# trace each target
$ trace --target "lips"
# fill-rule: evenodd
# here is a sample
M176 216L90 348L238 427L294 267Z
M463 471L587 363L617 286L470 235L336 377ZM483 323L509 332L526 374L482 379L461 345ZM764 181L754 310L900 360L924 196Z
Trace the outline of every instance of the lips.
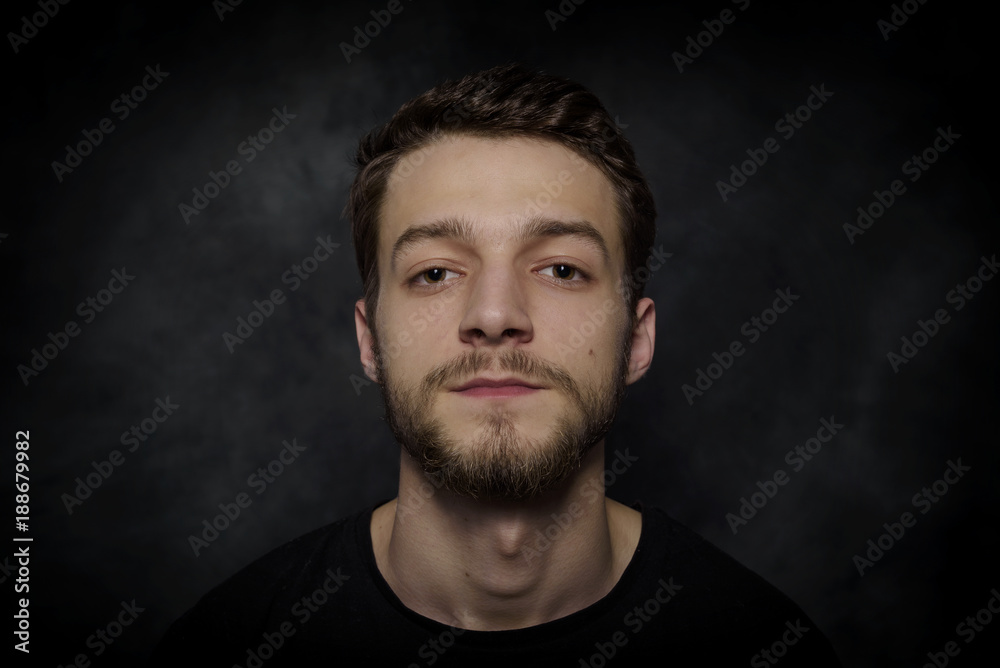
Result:
M485 387L486 388L498 388L516 386L520 386L532 389L543 389L539 385L514 377L497 379L481 378L474 379L460 386L456 387L453 391L463 391L475 388Z
M514 377L496 379L486 378L476 378L452 389L452 391L465 393L470 396L513 396L519 394L527 393L544 388L534 383Z

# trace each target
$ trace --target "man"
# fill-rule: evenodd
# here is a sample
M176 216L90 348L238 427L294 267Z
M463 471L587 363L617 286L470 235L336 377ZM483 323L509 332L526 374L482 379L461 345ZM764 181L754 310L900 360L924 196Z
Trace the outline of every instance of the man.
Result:
M595 96L573 82L508 65L439 86L405 104L387 124L362 139L348 208L365 292L354 314L363 368L382 390L389 425L402 448L398 497L297 539L262 558L214 590L172 628L156 653L157 666L199 653L199 665L256 666L265 665L482 666L727 665L840 665L828 642L806 614L777 590L657 509L620 504L604 496L605 437L627 386L643 376L653 360L656 312L639 279L655 236L654 201L629 144ZM614 455L614 467L630 466L634 458L627 447Z

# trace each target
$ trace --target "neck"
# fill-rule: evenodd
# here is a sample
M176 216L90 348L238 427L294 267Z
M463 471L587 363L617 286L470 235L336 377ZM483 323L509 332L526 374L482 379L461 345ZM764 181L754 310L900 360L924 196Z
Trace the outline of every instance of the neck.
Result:
M603 441L590 450L578 472L558 488L526 501L482 501L460 497L433 486L408 454L402 454L399 497L375 511L371 527L377 567L405 606L420 614L443 623L470 630L496 630L524 628L563 617L596 602L613 588L633 555L639 532L639 514L603 496L604 446Z

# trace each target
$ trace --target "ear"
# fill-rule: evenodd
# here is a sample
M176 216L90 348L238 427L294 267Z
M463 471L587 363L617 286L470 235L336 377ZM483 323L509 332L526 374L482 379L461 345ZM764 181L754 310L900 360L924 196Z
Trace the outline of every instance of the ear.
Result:
M376 383L380 382L376 370L373 346L372 345L373 337L367 322L365 299L361 299L356 302L355 311L355 317L356 329L360 354L360 359L367 377Z
M636 307L637 322L632 334L632 346L629 365L627 384L632 384L642 377L651 365L655 344L655 305L651 298L641 298Z

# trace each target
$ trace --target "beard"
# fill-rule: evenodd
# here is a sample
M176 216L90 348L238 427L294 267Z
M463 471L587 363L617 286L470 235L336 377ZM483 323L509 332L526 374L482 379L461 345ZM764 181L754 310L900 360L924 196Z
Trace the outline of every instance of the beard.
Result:
M377 335L373 336L375 365L386 410L386 419L397 441L419 465L432 484L460 496L488 500L518 500L531 498L556 487L579 469L586 454L603 439L613 423L625 391L632 338L626 330L616 350L621 352L611 375L596 387L583 388L563 369L519 348L496 350L476 349L432 369L416 387L405 387L395 381L387 370L382 357ZM460 442L449 435L445 424L432 413L433 403L443 390L485 370L511 373L565 395L570 407L562 414L554 417L551 432L543 439L529 439L519 431L514 417L502 406L489 407L481 419L478 435L469 442Z

